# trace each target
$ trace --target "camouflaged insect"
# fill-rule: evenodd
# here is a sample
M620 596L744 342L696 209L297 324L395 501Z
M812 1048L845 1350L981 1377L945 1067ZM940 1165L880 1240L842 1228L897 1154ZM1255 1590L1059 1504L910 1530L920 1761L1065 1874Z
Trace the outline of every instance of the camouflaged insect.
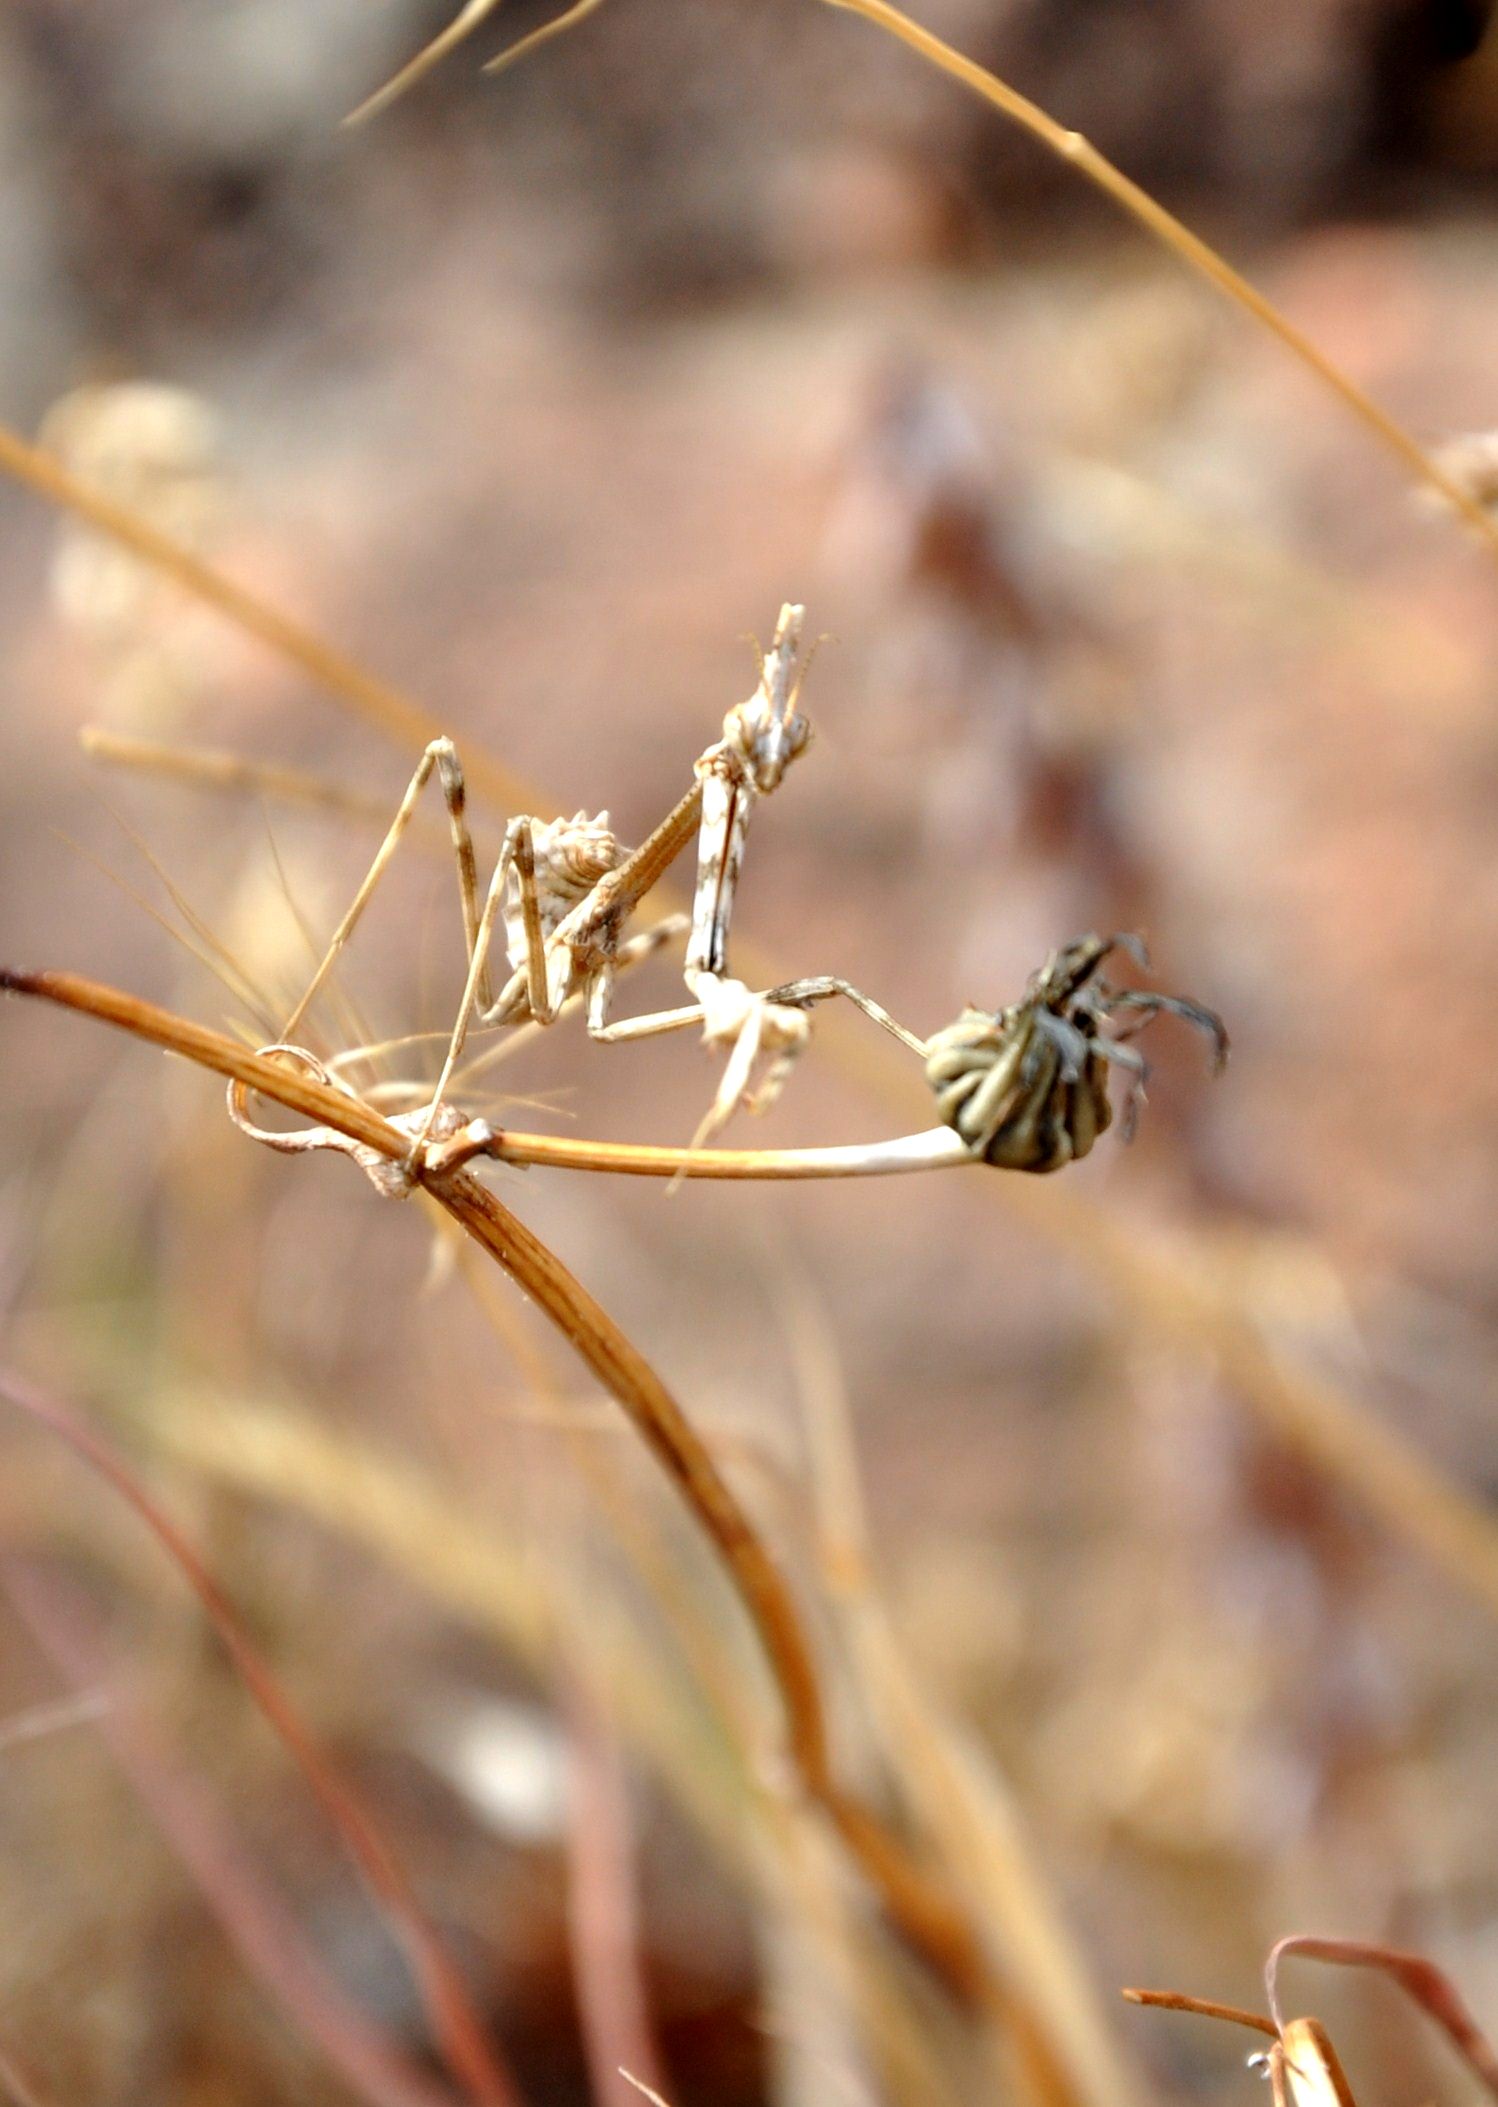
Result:
M1104 960L1119 947L1144 964L1144 950L1137 937L1084 935L1055 953L1031 980L1022 1001L993 1013L971 1008L927 1044L926 1074L943 1121L957 1131L974 1154L996 1167L1045 1173L1086 1156L1114 1118L1106 1077L1110 1063L1126 1069L1131 1083L1124 1115L1125 1138L1132 1132L1135 1103L1148 1071L1140 1053L1123 1042L1163 1011L1179 1016L1210 1037L1219 1069L1229 1048L1226 1030L1216 1013L1187 999L1137 990L1115 990L1096 976ZM1105 1035L1100 1027L1119 1012L1133 1012L1134 1031Z

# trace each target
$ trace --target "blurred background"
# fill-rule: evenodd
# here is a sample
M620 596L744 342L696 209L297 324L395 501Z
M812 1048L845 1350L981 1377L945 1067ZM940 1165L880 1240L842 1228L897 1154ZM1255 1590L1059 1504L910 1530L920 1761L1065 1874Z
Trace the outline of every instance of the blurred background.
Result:
M418 699L468 753L502 759L545 811L604 808L633 842L676 801L788 597L827 635L804 691L816 741L754 826L735 928L782 976L843 974L920 1032L1015 997L1050 947L1089 927L1145 931L1158 984L1220 1009L1235 1053L1215 1084L1193 1035L1161 1022L1141 1134L1050 1181L986 1174L795 1190L490 1174L658 1364L735 1479L814 1617L846 1772L951 1864L1070 2079L1047 2093L1022 2053L993 2061L876 1923L782 1775L776 1713L736 1603L617 1411L518 1300L338 1162L252 1150L205 1077L60 1014L0 1013L0 1289L5 1367L101 1426L187 1532L410 1871L534 2107L621 2099L612 2048L676 2106L1246 2099L1245 2036L1117 2003L1141 1980L1257 2005L1265 1948L1293 1930L1393 1940L1439 1957L1498 2026L1498 1240L1497 588L1490 551L1410 489L1341 406L1062 167L867 24L801 0L620 0L497 80L479 62L545 16L515 0L400 102L354 131L339 121L444 23L424 0L16 0L0 20L0 415ZM0 2087L45 2107L355 2100L319 2033L339 1993L419 2063L428 2035L401 1957L170 1563L108 1489L21 1419L5 1427L0 1665ZM0 948L7 963L69 965L263 1042L355 886L416 758L222 621L8 484L1 491ZM1346 371L1433 446L1496 422L1498 41L1458 0L927 0L922 17L1088 136L1229 252ZM690 1137L717 1070L690 1039L592 1049L574 1023L484 1072L469 1102L517 1125L674 1143ZM435 823L403 851L318 1022L322 1049L444 1029L463 982L454 882ZM930 1122L919 1066L873 1093L863 1024L828 1016L757 1142L853 1141ZM1331 2022L1362 2106L1467 2096L1427 2029L1380 1988L1304 1976L1288 2001ZM304 772L339 787L336 808L106 766L80 750L82 728ZM242 1950L256 1903L315 2023ZM624 1009L680 1000L670 959L642 968ZM1479 440L1455 456L1476 489L1498 474ZM475 800L485 868L506 812ZM985 1850L932 1835L962 1806ZM433 1074L418 1040L385 1073Z

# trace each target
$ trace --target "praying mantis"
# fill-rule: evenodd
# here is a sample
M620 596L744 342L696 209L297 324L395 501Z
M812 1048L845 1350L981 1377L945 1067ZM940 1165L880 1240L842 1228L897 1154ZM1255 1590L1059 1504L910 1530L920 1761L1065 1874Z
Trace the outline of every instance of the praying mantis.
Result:
M412 1141L404 1172L414 1179L434 1142L442 1144L445 1170L486 1149L493 1133L475 1121L466 1146L445 1096L472 1027L551 1026L573 999L580 999L590 1037L611 1044L701 1026L706 1045L729 1050L719 1086L691 1146L706 1143L740 1105L761 1111L774 1102L809 1037L809 1006L842 995L922 1058L927 1043L898 1023L882 1006L837 976L819 976L756 992L729 972L729 934L740 869L753 812L808 744L811 725L799 711L804 607L784 604L752 695L727 711L720 735L695 762L693 784L638 849L626 850L612 832L607 812L547 822L523 814L510 820L481 906L461 760L450 738L427 745L375 857L281 1034L280 1050L294 1050L293 1035L329 978L412 821L423 791L435 774L446 806L456 865L469 964L466 981L433 1096L418 1114L405 1116ZM689 934L682 974L692 1001L683 1006L614 1021L610 1012L619 971L683 930ZM626 934L630 921L655 883L696 833L697 873L690 919L674 916L639 934ZM510 971L497 990L490 960L501 924Z
M472 1029L547 1027L578 1006L593 1039L614 1044L700 1026L705 1045L728 1052L716 1092L687 1150L674 1152L671 1175L731 1174L703 1148L738 1108L767 1109L809 1041L812 1006L843 996L921 1060L943 1127L891 1143L795 1152L762 1175L837 1175L934 1168L969 1160L1032 1173L1051 1173L1087 1155L1113 1119L1106 1078L1111 1063L1131 1077L1125 1137L1148 1067L1126 1040L1160 1013L1173 1013L1209 1036L1220 1068L1228 1040L1217 1014L1188 999L1107 985L1098 969L1117 950L1146 963L1138 937L1085 935L1053 952L1017 1002L992 1010L971 1008L926 1040L845 979L829 973L755 991L729 971L729 935L748 831L757 802L774 792L811 737L801 708L803 607L784 604L752 695L726 712L719 737L697 757L691 786L637 850L620 845L606 811L547 822L525 814L511 818L482 901L461 758L447 736L428 742L372 862L275 1043L262 1049L347 1092L338 1072L359 1050L339 1055L328 1069L293 1036L333 974L435 775L446 805L469 967L434 1091L394 1121L409 1141L402 1163L366 1162L382 1191L403 1196L426 1174L445 1175L480 1155L512 1158L515 1145L483 1119L467 1119L447 1097ZM619 972L686 930L686 1005L616 1020L611 1010ZM698 862L692 910L631 934L637 910L696 833ZM230 1091L231 1115L246 1134L285 1152L346 1145L333 1128L274 1133L252 1123L240 1085ZM631 1151L629 1168L665 1174L670 1151ZM234 783L256 771L217 757L213 779ZM130 765L159 765L163 756L125 744ZM491 963L500 932L510 971L498 982ZM597 1167L620 1167L606 1144L589 1144ZM1106 1028L1116 1014L1130 1019L1122 1030Z
M1087 1154L1111 1117L1104 1075L1107 1060L1125 1065L1140 1083L1146 1070L1138 1054L1101 1030L1109 1011L1131 1008L1142 1021L1171 1010L1210 1035L1221 1061L1227 1037L1216 1014L1181 998L1109 989L1094 976L1112 950L1139 947L1133 939L1084 937L1054 954L1019 1004L991 1013L970 1011L927 1041L900 1024L881 1005L837 975L816 976L757 992L729 972L730 927L748 831L758 801L774 792L810 740L810 724L800 712L802 605L784 604L751 697L727 711L720 736L695 761L693 785L637 850L622 848L605 812L546 823L524 814L509 820L482 906L461 763L451 739L428 744L375 858L286 1026L276 1050L307 1062L292 1035L327 980L414 816L422 792L435 773L444 797L454 850L469 962L467 977L434 1092L424 1107L401 1117L411 1142L401 1174L407 1188L424 1169L451 1170L495 1148L495 1132L484 1120L464 1121L446 1094L472 1027L549 1026L578 998L593 1039L616 1044L699 1026L706 1046L729 1050L718 1088L690 1146L696 1151L742 1106L761 1111L773 1103L810 1037L810 1006L834 996L846 998L922 1060L942 1117L981 1161L1045 1173ZM631 937L627 926L652 887L696 831L697 873L683 971L690 1004L615 1021L610 1014L618 972L683 929L679 915ZM496 991L489 960L501 922L511 972Z

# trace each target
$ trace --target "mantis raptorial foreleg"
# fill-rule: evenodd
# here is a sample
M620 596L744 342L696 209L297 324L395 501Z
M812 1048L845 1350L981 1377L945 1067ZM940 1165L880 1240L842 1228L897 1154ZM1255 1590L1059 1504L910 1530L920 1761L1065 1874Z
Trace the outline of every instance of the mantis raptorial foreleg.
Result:
M810 736L809 722L797 712L799 651L804 609L789 603L782 607L754 695L727 713L722 736L696 762L698 866L684 979L696 1000L694 1005L609 1025L603 1000L589 1023L595 1036L619 1042L702 1024L706 1043L731 1048L718 1092L697 1137L700 1142L722 1125L739 1103L748 1101L750 1075L761 1050L781 1056L771 1073L777 1077L806 1041L807 1023L802 1012L773 1005L728 975L728 941L737 882L750 820L758 798L773 791Z
M700 1025L707 1044L730 1049L718 1091L695 1139L700 1143L710 1137L741 1103L760 1110L772 1103L809 1036L808 1006L832 995L845 995L913 1050L924 1055L925 1043L896 1023L883 1008L839 978L827 976L759 994L729 973L729 940L733 909L748 831L757 801L777 788L786 769L808 743L810 727L797 708L804 663L799 656L804 609L790 603L782 608L755 692L725 717L722 737L698 759L697 868L691 930L683 973L694 1004L613 1023L607 1022L607 984L590 1000L589 1031L598 1039L619 1043ZM750 1089L753 1069L760 1055L770 1056L770 1065L757 1089Z

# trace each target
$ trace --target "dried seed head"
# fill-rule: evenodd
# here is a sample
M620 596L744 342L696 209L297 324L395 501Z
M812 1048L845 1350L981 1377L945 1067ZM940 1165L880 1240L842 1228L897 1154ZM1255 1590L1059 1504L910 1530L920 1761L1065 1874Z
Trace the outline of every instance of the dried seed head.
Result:
M1140 1054L1101 1029L1112 1013L1133 1010L1141 1027L1162 1010L1178 1015L1212 1038L1219 1067L1227 1049L1227 1034L1215 1013L1182 998L1111 988L1097 977L1100 965L1120 947L1143 963L1143 949L1136 937L1087 935L1059 949L1033 977L1022 1001L994 1013L970 1009L928 1043L926 1072L943 1120L957 1131L976 1155L999 1167L1048 1173L1088 1154L1113 1117L1107 1086L1108 1063L1125 1067L1138 1089L1147 1073ZM1125 1117L1126 1138L1132 1126L1132 1096Z
M1069 1023L1029 1001L994 1014L969 1009L930 1042L926 1070L942 1120L956 1130L974 1153L997 1167L1046 1172L1086 1155L1112 1120L1104 1060Z

